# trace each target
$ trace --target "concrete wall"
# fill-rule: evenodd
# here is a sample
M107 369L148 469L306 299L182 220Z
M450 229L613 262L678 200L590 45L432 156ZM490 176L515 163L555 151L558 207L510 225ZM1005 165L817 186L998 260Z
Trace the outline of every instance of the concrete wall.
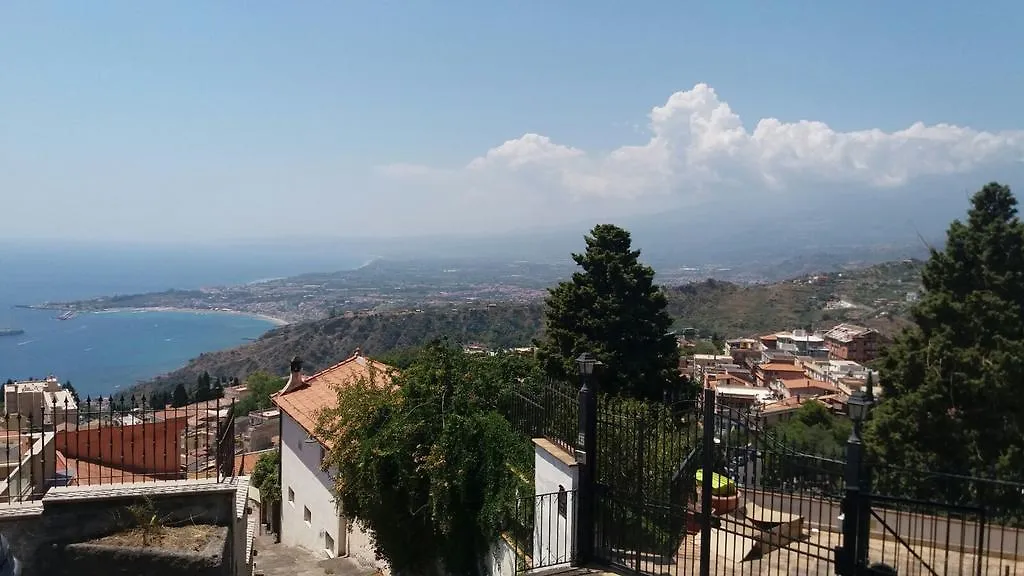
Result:
M371 537L355 522L351 522L342 515L336 504L333 492L333 483L328 474L320 469L322 447L317 441L310 441L307 433L292 417L282 413L281 434L281 542L286 545L300 547L323 557L347 555L368 566L378 565L374 555ZM333 547L328 548L328 535L334 542ZM309 513L307 522L306 509Z
M237 574L245 573L244 539L244 533L239 535L238 525L245 525L245 510L237 510L238 487L228 484L217 484L206 481L180 481L171 483L157 483L145 485L72 487L51 489L43 499L23 506L11 506L0 509L0 529L8 538L16 555L25 565L24 576L41 576L59 573L66 560L64 552L68 545L85 542L130 527L132 520L125 508L147 496L157 509L160 518L165 524L186 523L202 523L228 527L231 545L228 561L235 565Z
M28 445L16 448L10 459L0 470L0 503L37 498L45 492L49 480L55 478L55 466L53 451L55 441L53 432L31 434Z
M486 561L486 573L490 576L516 576L516 567L518 558L510 544L504 539L499 539Z
M273 419L252 427L249 432L249 443L248 450L253 451L258 451L270 448L272 447L272 438L277 435L279 427L278 418Z
M569 562L574 545L573 539L575 514L574 495L578 486L579 470L573 456L557 446L545 440L537 439L535 443L535 495L533 545L533 564L535 568L563 565ZM558 494L561 489L565 491L565 516L560 515L558 508Z

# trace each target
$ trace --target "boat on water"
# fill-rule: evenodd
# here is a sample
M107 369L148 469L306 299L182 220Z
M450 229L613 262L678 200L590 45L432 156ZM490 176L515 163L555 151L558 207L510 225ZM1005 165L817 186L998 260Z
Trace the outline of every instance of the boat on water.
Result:
M58 320L63 320L61 321L73 319L77 314L75 311L68 311L64 313L57 317Z
M16 328L9 328L5 329L0 329L0 337L7 336L15 336L24 334L24 330Z

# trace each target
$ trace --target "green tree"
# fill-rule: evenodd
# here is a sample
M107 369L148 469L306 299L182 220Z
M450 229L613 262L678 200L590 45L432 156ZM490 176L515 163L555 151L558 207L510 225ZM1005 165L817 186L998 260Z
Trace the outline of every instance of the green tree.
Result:
M170 401L170 395L165 392L153 392L148 399L149 407L154 410L163 410Z
M662 399L663 392L681 386L678 371L679 353L675 337L669 332L673 321L666 310L667 300L660 288L654 284L654 270L639 261L640 250L632 250L630 232L613 225L603 224L595 227L585 239L586 252L571 256L582 270L552 289L546 301L545 333L538 343L538 356L546 372L552 377L565 379L576 373L575 360L582 352L592 353L605 365L601 379L602 391L650 399Z
M694 347L686 349L683 354L687 356L691 356L697 354L701 354L718 355L722 353L722 348L716 346L713 342L706 340L698 340L694 342Z
M263 372L258 372L248 375L245 384L249 394L237 402L235 408L236 414L243 415L255 410L264 410L272 407L271 395L281 390L286 383L286 379Z
M172 401L172 407L181 407L187 405L189 401L188 393L184 385L179 383L173 390Z
M254 466L251 476L251 483L259 490L261 501L269 503L279 502L281 498L281 490L279 473L280 459L280 453L278 449L272 452L268 452L261 455Z
M901 333L882 355L881 377L884 394L867 427L866 439L872 454L880 463L918 469L981 475L997 474L1019 478L1024 467L1024 400L1018 386L1024 378L1024 227L1017 213L1017 202L1008 187L991 182L972 197L966 222L954 221L949 227L944 249L933 249L922 271L923 294L912 310L914 325Z
M515 433L498 408L509 391L507 382L493 377L496 371L512 365L504 360L465 354L458 348L437 341L421 351L419 358L393 377L377 373L338 390L337 406L323 410L317 428L317 436L333 439L323 466L332 473L341 507L373 534L377 555L387 560L395 574L453 575L475 575L483 573L483 561L514 513L517 493L532 494L532 487L509 469L529 469L533 458L530 443Z
M208 372L204 371L201 375L197 377L197 384L194 397L197 402L201 402L212 399L211 377Z
M776 424L770 428L775 438L785 438L786 448L802 453L831 458L841 457L844 453L845 445L851 431L851 422L846 418L835 415L821 402L808 400L796 410L792 417Z
M76 404L80 401L79 396L76 390L70 381L70 379L63 384L63 389L67 390L76 403Z

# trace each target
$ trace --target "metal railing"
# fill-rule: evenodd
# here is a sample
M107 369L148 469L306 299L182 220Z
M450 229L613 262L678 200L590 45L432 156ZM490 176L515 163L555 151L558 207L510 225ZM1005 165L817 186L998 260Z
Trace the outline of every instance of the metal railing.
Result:
M39 499L50 487L149 482L188 479L223 479L234 475L236 444L234 423L235 405L233 400L213 399L181 406L152 407L143 397L87 399L79 404L71 400L49 404L18 403L19 411L0 415L0 504Z
M517 498L514 512L505 529L503 539L508 548L506 564L514 564L514 570L518 573L571 564L575 560L574 530L577 507L576 491L563 489L556 492Z
M580 503L586 490L593 490L594 561L643 573L664 574L883 574L888 566L900 574L1024 575L1024 483L875 465L863 459L859 439L831 442L828 454L808 454L806 439L791 439L779 434L757 411L719 405L712 390L695 403L616 401L603 397L595 409L596 459L578 464L596 467L594 487L580 486ZM513 401L512 425L525 436L547 438L571 452L584 442L584 402L569 403L571 386L547 384L519 394L519 409ZM518 571L535 568L531 563Z
M506 417L517 431L531 438L545 438L571 453L576 445L578 434L579 402L576 388L566 383L551 380L540 383L524 382L511 393L511 401Z

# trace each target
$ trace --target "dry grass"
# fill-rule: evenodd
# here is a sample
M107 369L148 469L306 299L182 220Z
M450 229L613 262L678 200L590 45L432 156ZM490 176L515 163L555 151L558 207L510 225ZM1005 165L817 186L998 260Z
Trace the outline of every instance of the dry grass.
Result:
M100 538L89 543L96 544L125 547L149 547L170 550L196 552L201 551L218 532L222 528L211 525L187 525L178 527L161 527L156 530L147 531L140 528L134 528Z

